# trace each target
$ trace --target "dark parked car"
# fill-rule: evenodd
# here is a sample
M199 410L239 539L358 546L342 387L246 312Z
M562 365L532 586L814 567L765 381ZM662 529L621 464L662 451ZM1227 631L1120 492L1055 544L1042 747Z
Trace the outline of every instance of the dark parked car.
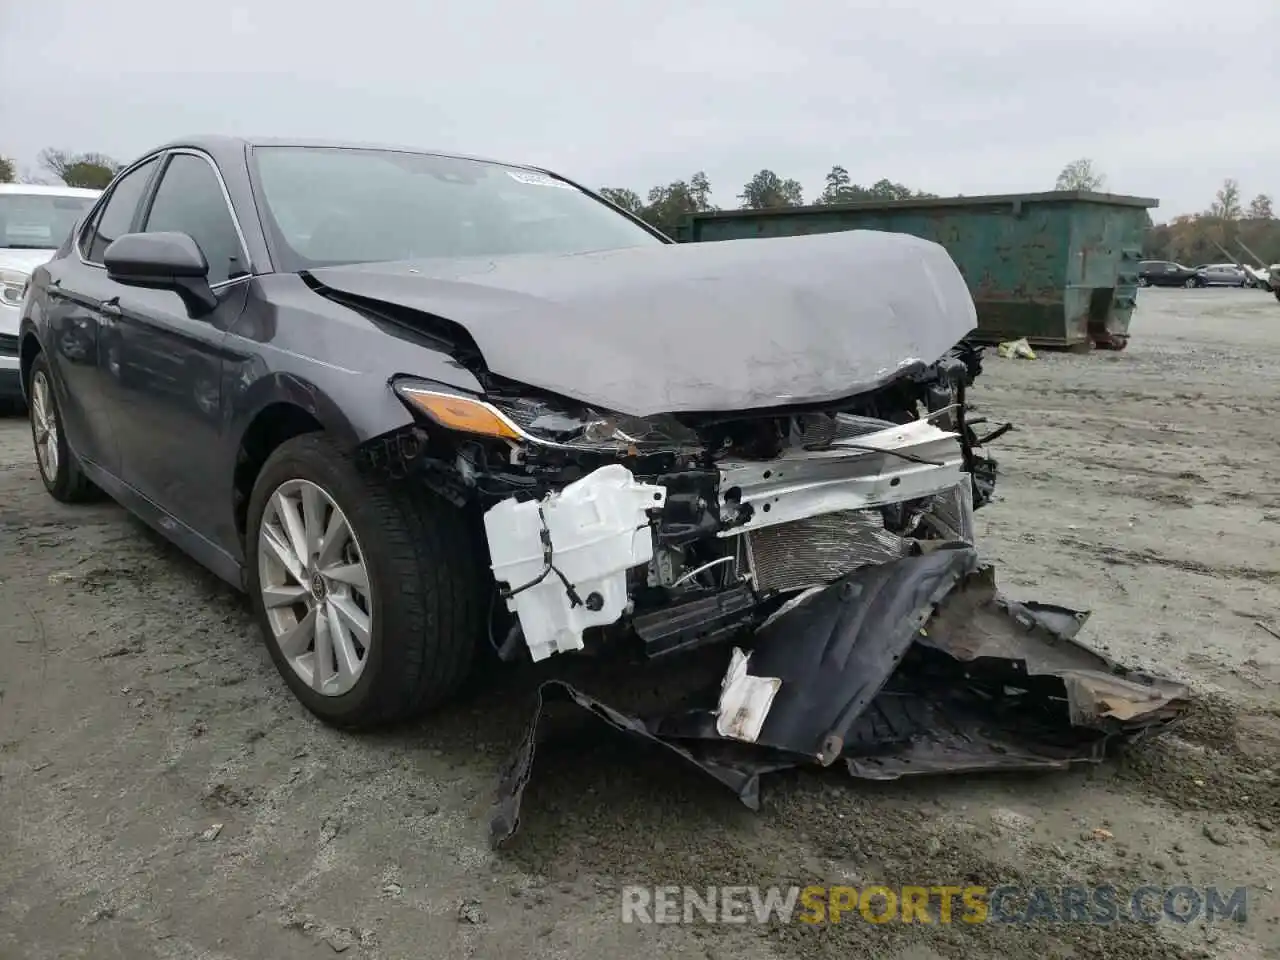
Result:
M720 640L776 614L786 599L862 565L900 558L920 539L964 540L995 476L964 416L964 388L980 370L980 353L960 342L975 326L974 306L958 268L936 243L877 231L679 246L589 191L541 169L407 150L206 138L166 145L126 167L51 261L34 270L20 325L21 370L41 477L54 498L75 502L103 490L225 580L248 591L277 669L307 708L335 725L364 726L414 714L454 692L485 650L537 659L612 639L653 657Z
M1195 268L1185 266L1175 262L1154 260L1140 262L1139 286L1169 286L1200 287L1205 286L1207 282L1202 272Z

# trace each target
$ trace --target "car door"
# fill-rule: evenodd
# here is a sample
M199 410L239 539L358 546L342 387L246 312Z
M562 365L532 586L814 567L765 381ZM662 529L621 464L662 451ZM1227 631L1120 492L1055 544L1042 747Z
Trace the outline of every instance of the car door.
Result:
M115 284L108 279L101 255L113 239L132 230L159 164L157 157L140 162L115 181L85 224L66 256L56 258L45 265L49 278L46 289L48 342L43 345L52 359L64 430L76 455L118 477L119 454L113 419L105 395L105 381L115 354L110 317L103 313L103 305L115 295Z
M248 258L220 176L211 159L201 152L183 150L170 152L142 217L141 232L181 232L193 237L209 264L209 281L219 303L213 311L193 318L178 292L117 284L114 292L120 348L119 369L111 384L123 476L128 484L174 518L206 539L212 539L219 517L228 510L215 493L228 487L224 473L233 467L222 456L221 377L226 331L243 310L248 286Z

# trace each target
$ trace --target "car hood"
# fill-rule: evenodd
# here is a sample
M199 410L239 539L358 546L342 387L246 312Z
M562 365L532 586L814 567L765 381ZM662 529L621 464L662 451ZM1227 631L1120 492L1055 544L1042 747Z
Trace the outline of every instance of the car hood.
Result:
M29 274L37 267L49 261L56 253L56 249L17 249L0 247L0 269L9 269L16 270Z
M732 411L831 401L876 387L916 364L934 362L976 326L975 306L957 266L941 246L912 236L874 231L852 231L809 236L650 246L573 255L534 255L353 265L312 270L312 277L330 290L405 307L454 321L470 333L493 374L621 413L642 416L658 413Z

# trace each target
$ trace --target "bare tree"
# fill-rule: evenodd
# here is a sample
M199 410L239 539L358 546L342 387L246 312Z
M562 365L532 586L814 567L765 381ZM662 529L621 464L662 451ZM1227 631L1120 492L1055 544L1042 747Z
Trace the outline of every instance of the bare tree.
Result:
M1248 210L1248 218L1256 220L1269 220L1274 219L1273 206L1272 198L1269 195L1260 193L1251 200Z
M1238 181L1232 178L1228 178L1224 180L1222 188L1218 191L1210 210L1211 215L1219 219L1231 221L1240 219L1243 215Z
M40 153L39 159L41 166L48 170L69 186L103 190L110 182L119 168L119 164L111 158L99 153L74 154L67 151L51 148L47 148Z
M1093 161L1089 158L1080 158L1067 164L1058 175L1055 185L1055 190L1066 191L1082 191L1095 192L1101 190L1105 185L1105 176L1094 168Z

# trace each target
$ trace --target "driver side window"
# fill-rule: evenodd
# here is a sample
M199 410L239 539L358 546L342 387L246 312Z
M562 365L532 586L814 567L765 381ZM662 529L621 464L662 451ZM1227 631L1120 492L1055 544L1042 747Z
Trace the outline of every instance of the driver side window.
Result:
M208 281L212 286L246 274L247 270L237 231L220 184L210 162L194 154L176 153L171 158L164 172L143 228L144 232L181 232L193 237L209 265Z
M85 259L93 263L102 264L104 251L116 238L130 231L139 203L142 199L157 165L157 160L153 159L142 164L127 174L116 183L105 203L86 232L82 248Z

